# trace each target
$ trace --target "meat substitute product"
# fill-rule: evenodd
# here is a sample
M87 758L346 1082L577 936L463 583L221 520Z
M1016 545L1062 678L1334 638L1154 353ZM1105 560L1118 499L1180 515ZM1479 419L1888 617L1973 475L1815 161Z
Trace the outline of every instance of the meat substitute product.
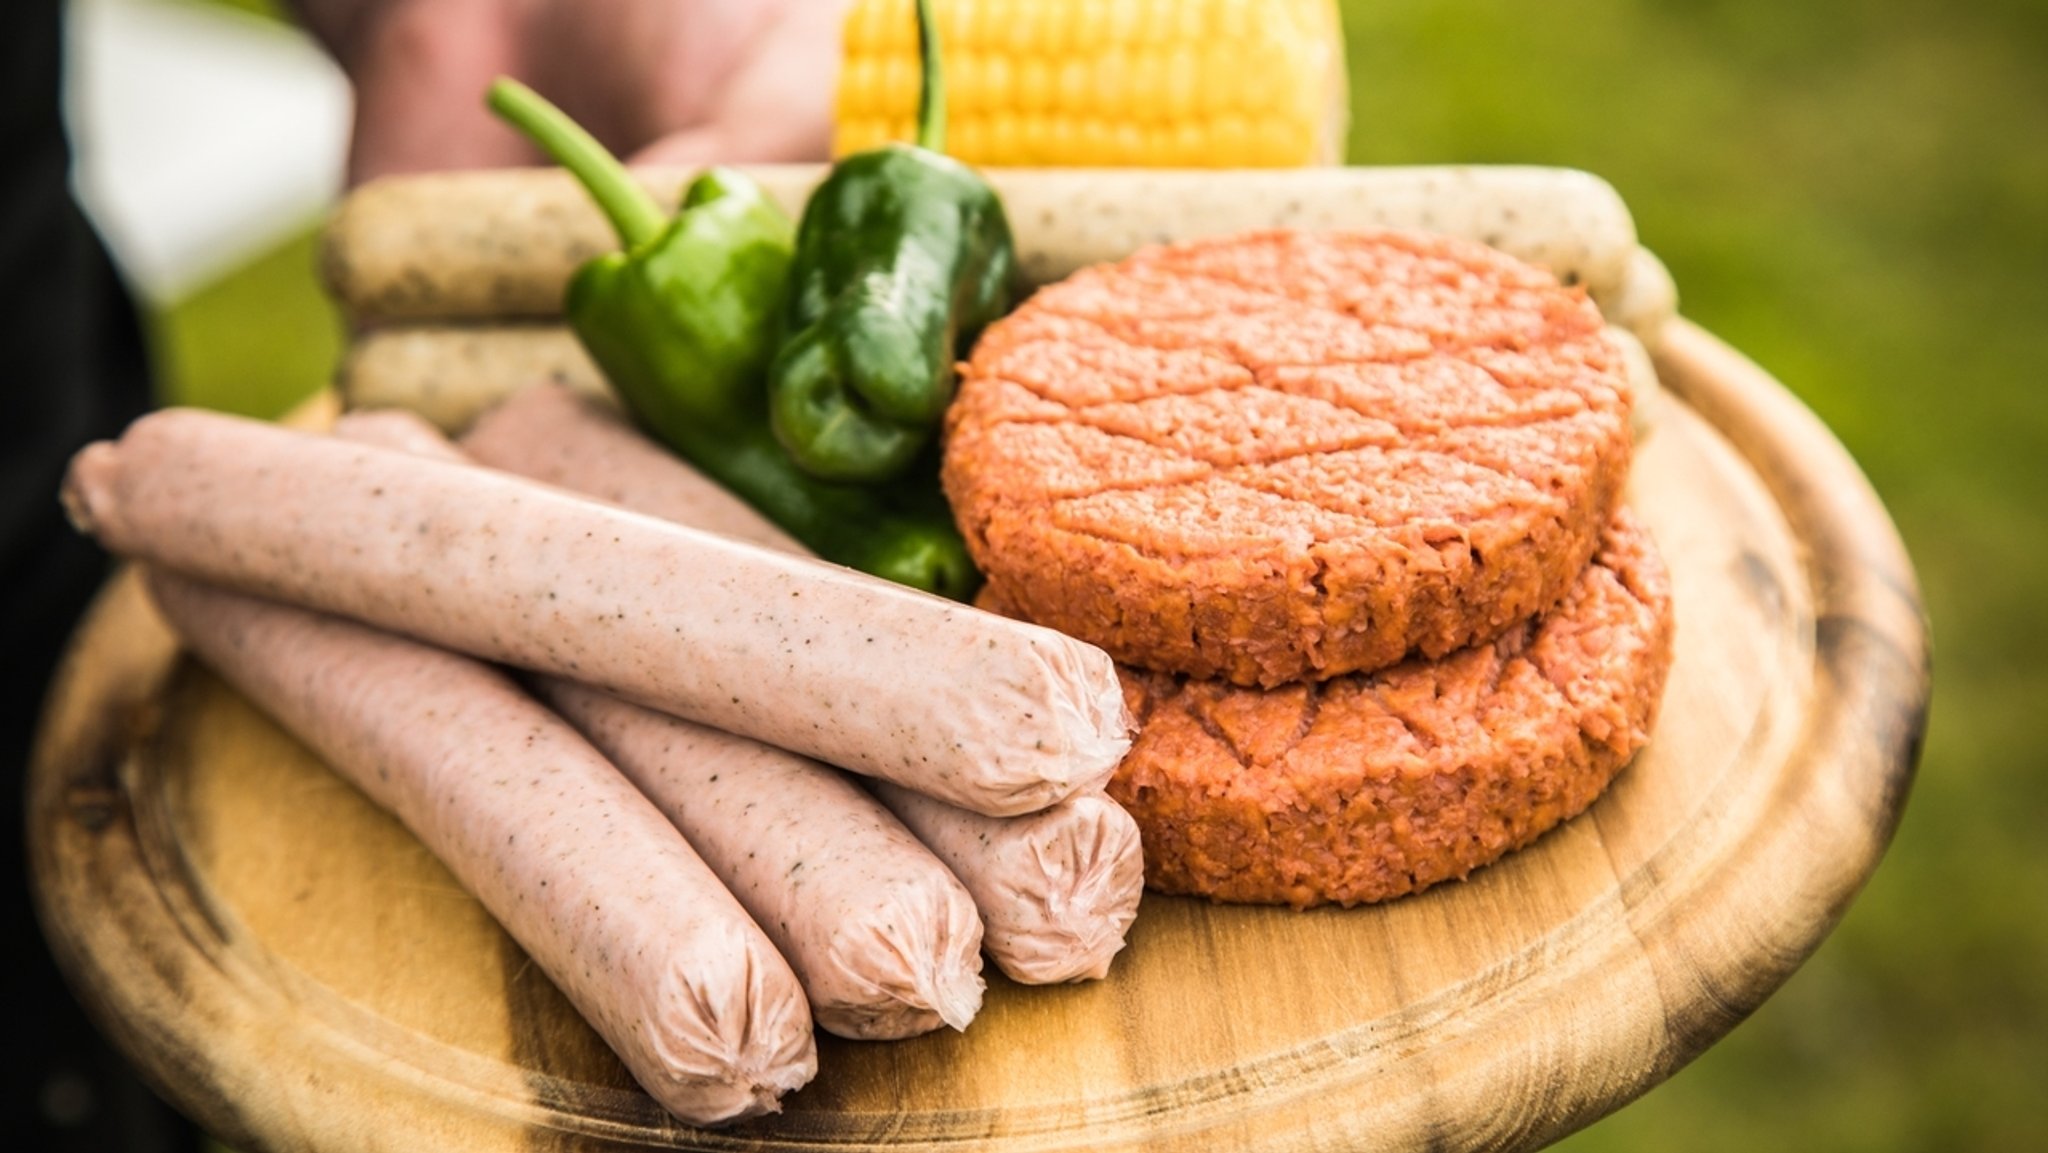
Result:
M993 819L902 788L876 785L873 790L953 871L973 896L984 924L983 947L1007 976L1024 983L1053 983L1104 976L1137 912L1144 868L1136 826L1119 807L1100 796L1078 795L1035 815ZM477 460L682 523L713 528L771 547L800 552L801 547L718 486L634 431L610 410L555 385L529 388L484 416L462 442Z
M789 553L809 555L803 546L735 495L691 468L662 446L634 431L615 410L557 384L531 385L482 415L461 439L462 450L478 462L680 524Z
M1654 351L1661 346L1666 323L1678 314L1678 296L1675 280L1660 258L1648 249L1638 247L1630 257L1627 271L1620 284L1600 301L1602 312L1610 324L1632 334L1646 349Z
M236 594L156 570L149 587L166 618L204 662L276 718L378 805L394 813L519 942L660 1104L684 1120L714 1124L776 1110L779 1096L808 1082L817 1068L811 1023L797 979L756 925L671 824L576 732L487 665L341 620Z
M1140 835L1134 819L1114 802L1099 794L1080 794L1038 813L1012 818L988 818L883 782L873 782L869 787L964 883L983 914L984 947L1007 976L1023 984L1048 984L1104 978L1137 913L1145 880Z
M386 408L347 412L337 419L332 434L339 439L397 450L454 463L473 463L435 425L418 413L406 409Z
M1308 905L1375 901L1409 893L1488 864L1587 807L1648 739L1671 658L1672 616L1667 574L1647 535L1624 509L1611 522L1596 556L1553 611L1494 640L1433 661L1413 661L1382 671L1263 691L1124 669L1141 734L1108 790L1136 819L1142 832L1148 883L1155 889L1237 902Z
M537 692L602 750L679 829L771 938L801 980L818 1026L856 1040L902 1038L947 1025L963 1030L980 1007L982 927L967 889L888 811L838 771L800 756L660 714L558 679L541 678Z
M949 416L943 482L992 593L1024 617L1098 644L1126 664L1264 687L1384 667L1412 653L1435 657L1493 638L1558 602L1588 561L1618 501L1630 458L1630 389L1620 354L1584 293L1480 244L1418 234L1260 232L1153 248L1042 290L980 338Z
M987 173L1017 228L1017 260L1027 283L1044 284L1151 243L1275 227L1314 229L1411 228L1483 241L1603 297L1624 290L1638 242L1629 210L1610 184L1585 172L1534 166L1457 166L1204 171L995 169ZM324 232L321 271L338 303L357 323L559 317L565 288L577 265L618 247L616 236L582 188L566 172L527 169L423 174L372 181L349 194ZM825 171L822 165L749 167L748 171L794 218ZM639 169L636 173L665 203L676 204L695 169Z
M1128 748L1128 716L1108 658L1092 646L852 572L664 522L495 472L197 411L169 409L140 419L117 441L92 444L75 457L62 494L74 522L114 551L258 595L328 611L490 659L578 680L670 713L898 783L995 816L1030 812L1102 783Z
M914 1036L945 1024L963 1030L979 1007L982 925L969 892L890 812L838 771L807 758L647 710L569 682L540 677L539 694L600 748L681 831L770 937L798 974L819 1027L857 1040ZM336 423L335 436L451 460L471 460L432 425L408 411L351 412ZM542 429L575 419L583 402L564 397L560 409L542 393L522 410L544 417ZM615 453L578 456L578 438L570 437L567 455L604 471L616 466ZM620 450L653 446L620 427ZM979 822L1004 823L927 800L927 804ZM566 442L542 435L551 451Z
M349 409L404 408L418 413L442 429L465 429L483 411L519 388L541 379L577 388L616 406L617 402L602 374L572 332L563 325L499 324L437 325L375 329L358 334L346 350L335 375L335 388Z

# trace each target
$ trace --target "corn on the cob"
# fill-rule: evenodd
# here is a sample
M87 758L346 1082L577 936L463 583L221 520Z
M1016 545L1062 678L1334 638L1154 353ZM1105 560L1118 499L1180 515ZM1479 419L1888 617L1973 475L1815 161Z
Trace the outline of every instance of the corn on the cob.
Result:
M948 152L972 164L1003 166L1275 167L1341 162L1347 110L1344 51L1334 0L933 0L948 92ZM858 0L845 19L843 66L838 86L835 152L843 154L913 137L919 76L913 0Z

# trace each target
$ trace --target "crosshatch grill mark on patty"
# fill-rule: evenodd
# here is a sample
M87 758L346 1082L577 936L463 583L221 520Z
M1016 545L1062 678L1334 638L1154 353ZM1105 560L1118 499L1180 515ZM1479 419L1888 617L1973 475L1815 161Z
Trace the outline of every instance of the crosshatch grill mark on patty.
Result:
M1128 665L1268 687L1388 666L1412 654L1435 657L1494 638L1556 604L1587 563L1618 501L1629 463L1629 383L1592 303L1545 272L1474 243L1415 234L1268 232L1157 247L1044 289L981 337L948 418L945 488L994 595L1027 618L1097 644Z

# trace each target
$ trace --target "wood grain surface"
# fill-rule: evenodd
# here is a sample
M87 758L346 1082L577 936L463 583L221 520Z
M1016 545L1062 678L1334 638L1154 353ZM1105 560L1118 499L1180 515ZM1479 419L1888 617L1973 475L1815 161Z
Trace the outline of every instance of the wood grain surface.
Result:
M1630 495L1670 560L1678 615L1677 658L1655 740L1590 812L1472 879L1381 907L1299 913L1147 896L1128 947L1105 983L1027 990L994 977L982 1015L966 1033L866 1045L821 1037L820 1075L777 1116L716 1133L681 1126L659 1113L554 989L419 844L209 673L182 658L129 575L108 586L62 668L32 768L30 839L36 891L56 953L102 1025L175 1103L243 1150L858 1149L920 1143L967 1150L1532 1148L1593 1121L1668 1077L1747 1015L1816 948L1875 866L1895 826L1916 759L1929 687L1925 630L1909 563L1880 504L1837 442L1772 379L1703 331L1677 323L1659 362L1672 393L1640 451Z

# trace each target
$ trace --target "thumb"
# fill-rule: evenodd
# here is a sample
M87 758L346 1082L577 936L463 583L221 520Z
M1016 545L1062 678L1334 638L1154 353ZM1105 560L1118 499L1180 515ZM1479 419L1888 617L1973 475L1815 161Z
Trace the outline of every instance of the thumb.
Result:
M675 132L657 139L627 158L629 164L664 166L701 166L727 161L753 158L732 155L721 130L715 127L698 127Z
M829 129L763 128L752 130L718 123L679 131L660 138L628 157L629 164L682 166L727 163L781 163L825 160L829 153Z

